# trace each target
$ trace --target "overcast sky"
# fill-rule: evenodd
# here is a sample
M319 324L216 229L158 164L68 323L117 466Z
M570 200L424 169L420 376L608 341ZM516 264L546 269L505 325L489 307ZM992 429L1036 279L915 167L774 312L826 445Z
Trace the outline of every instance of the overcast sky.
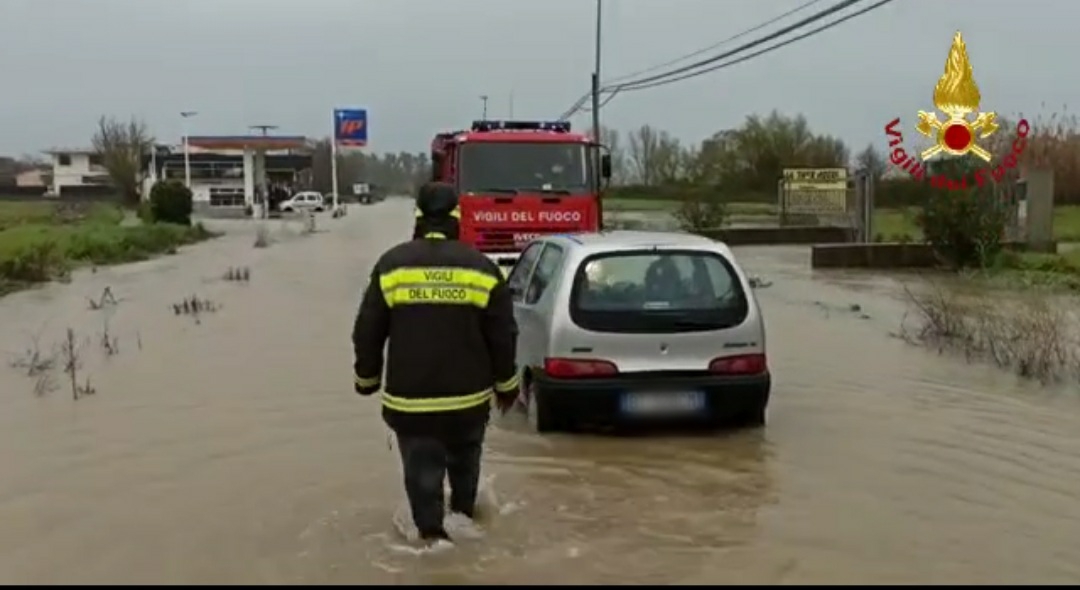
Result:
M182 133L179 110L198 110L190 132L201 135L246 133L248 124L277 124L283 134L327 135L334 106L366 106L369 110L371 150L425 151L434 132L466 125L481 114L480 94L490 95L489 117L507 117L512 94L517 118L554 118L586 91L593 60L595 3L583 0L0 0L0 154L35 152L53 146L86 146L100 114L143 117L161 141L176 142ZM872 141L882 145L883 125L898 115L911 122L919 109L932 109L932 88L941 73L954 30L964 32L985 109L1004 114L1057 111L1080 96L1075 60L1080 53L1080 2L1065 0L896 0L892 4L771 54L690 81L618 96L603 111L604 124L623 130L649 122L687 141L698 141L717 130L738 125L748 114L776 110L805 113L814 129L834 133L858 147ZM633 72L705 47L800 5L806 0L604 0L604 79ZM836 1L825 0L798 15L807 15ZM587 126L587 116L574 119L578 128Z

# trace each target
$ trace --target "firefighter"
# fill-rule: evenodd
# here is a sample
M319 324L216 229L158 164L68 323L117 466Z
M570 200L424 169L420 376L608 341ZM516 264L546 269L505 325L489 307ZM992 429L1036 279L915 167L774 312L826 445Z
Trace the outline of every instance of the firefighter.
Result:
M404 469L404 484L414 523L422 539L429 544L450 539L444 527L444 479L450 479L450 511L474 519L480 474L482 446L493 400L503 413L512 407L518 395L519 382L515 361L517 331L509 290L498 267L479 252L458 240L457 195L452 185L431 182L421 188L416 199L418 236L385 252L375 264L353 328L355 392L366 397L382 389L383 418L396 435ZM387 342L386 375L383 381L384 346Z

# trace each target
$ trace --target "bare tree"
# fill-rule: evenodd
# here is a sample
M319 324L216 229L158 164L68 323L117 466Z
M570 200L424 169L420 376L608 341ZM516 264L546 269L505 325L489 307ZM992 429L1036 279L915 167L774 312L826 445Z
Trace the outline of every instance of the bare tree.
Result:
M681 154L681 147L678 141L665 131L659 131L648 125L644 125L629 135L628 156L636 183L647 186L651 186L676 180L680 174Z
M857 155L855 163L857 170L869 172L874 179L879 179L883 176L887 169L887 164L881 152L871 143L862 151Z
M658 132L649 125L644 125L628 135L628 155L633 181L639 184L649 186L656 184L655 167L654 163L659 141Z
M629 175L626 150L622 140L622 136L618 130L609 128L603 126L601 136L602 142L608 149L611 156L612 166L612 176L611 181L612 185L621 185L629 182Z
M655 173L660 184L668 184L676 182L684 177L685 151L678 140L665 131L659 134L658 148L655 157Z
M153 141L144 122L133 117L127 123L111 117L102 116L98 123L98 129L92 140L94 149L100 157L114 187L119 192L124 203L131 206L137 206L141 199L141 191L145 173L142 163L143 156L153 148Z

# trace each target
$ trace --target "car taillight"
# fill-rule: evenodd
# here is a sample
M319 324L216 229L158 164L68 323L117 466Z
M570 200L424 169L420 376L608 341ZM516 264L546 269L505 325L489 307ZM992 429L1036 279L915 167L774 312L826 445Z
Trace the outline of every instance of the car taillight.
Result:
M729 375L756 375L766 372L767 368L766 356L763 354L749 354L716 358L709 363L709 371L716 374Z
M618 374L618 370L615 364L610 361L587 359L553 358L544 358L544 371L548 376L560 378L582 378L612 376Z

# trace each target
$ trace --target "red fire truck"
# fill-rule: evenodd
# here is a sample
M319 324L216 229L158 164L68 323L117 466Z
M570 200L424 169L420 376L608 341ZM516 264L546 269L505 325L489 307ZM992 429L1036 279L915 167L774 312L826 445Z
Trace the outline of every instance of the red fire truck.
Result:
M512 264L527 242L539 235L596 231L601 228L601 191L611 175L610 154L600 152L603 148L586 135L571 133L570 122L492 121L475 121L470 130L439 133L433 141L431 152L433 180L455 184L460 196L461 239L473 245L502 265Z

